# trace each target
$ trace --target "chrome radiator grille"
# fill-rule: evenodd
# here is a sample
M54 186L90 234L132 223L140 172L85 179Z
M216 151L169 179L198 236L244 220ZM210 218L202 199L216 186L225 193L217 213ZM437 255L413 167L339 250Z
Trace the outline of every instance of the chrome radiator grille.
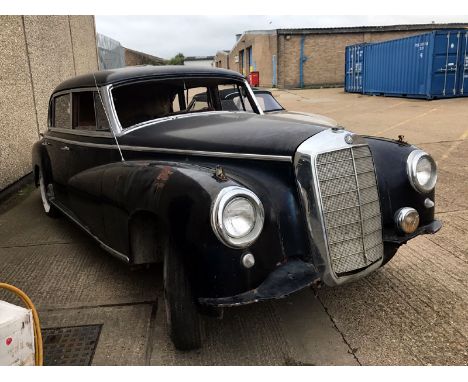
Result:
M326 231L330 258L333 270L337 275L358 270L366 267L383 257L383 250L380 205L372 156L368 146L355 146L355 147L332 151L318 155L316 162L317 173L320 193L322 201L324 222Z

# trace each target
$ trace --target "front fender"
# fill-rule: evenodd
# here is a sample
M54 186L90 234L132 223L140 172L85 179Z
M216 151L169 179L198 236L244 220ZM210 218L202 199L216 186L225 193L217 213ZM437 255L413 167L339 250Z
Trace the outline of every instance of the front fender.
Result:
M425 199L428 198L435 202L435 190L425 194L418 193L410 184L406 171L406 162L409 155L412 151L418 149L415 146L402 142L373 137L366 137L366 140L372 152L375 165L381 203L384 234L384 241L394 241L389 238L399 234L396 229L394 221L394 215L397 210L403 207L412 207L418 211L420 218L420 225L425 226L431 224L434 220L435 207L427 208L424 204Z
M303 237L301 215L293 188L289 184L291 174L278 168L276 164L270 170L244 165L222 164L229 179L223 182L214 177L214 170L211 163L189 164L161 161L127 161L108 165L92 170L101 173L101 202L107 243L113 248L124 254L129 254L129 223L133 216L141 212L149 212L155 215L175 242L180 246L198 294L205 297L221 297L242 293L260 285L270 273L290 256L303 256L307 251ZM231 249L221 243L213 232L210 220L212 206L217 195L225 186L245 186L258 195L265 207L265 222L263 230L257 241L247 249ZM256 262L254 268L247 269L241 265L241 258L247 251L254 254ZM83 173L74 177L73 182L85 185ZM96 186L87 181L89 189L96 190Z

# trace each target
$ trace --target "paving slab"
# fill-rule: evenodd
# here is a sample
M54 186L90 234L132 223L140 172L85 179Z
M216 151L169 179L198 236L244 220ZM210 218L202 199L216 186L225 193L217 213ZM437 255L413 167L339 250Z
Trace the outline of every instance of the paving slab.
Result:
M359 365L357 361L347 345L320 303L311 291L307 290L285 299L226 309L222 320L204 318L205 337L202 349L190 352L180 352L174 348L167 333L165 318L165 306L160 306L157 314L155 339L151 361L152 365L294 365Z
M40 314L42 328L51 328L100 324L102 327L98 342L93 359L92 365L146 365L150 348L149 343L152 339L150 329L150 320L152 312L157 307L150 304L135 304L135 305L89 308L48 311Z
M41 208L40 195L36 189L25 201L0 216L0 280L13 284L26 292L40 310L60 309L74 307L155 301L162 289L161 267L155 266L148 269L132 269L103 250L88 236L66 218L52 219L43 214ZM0 290L0 299L12 300L10 295ZM48 240L43 239L46 234Z

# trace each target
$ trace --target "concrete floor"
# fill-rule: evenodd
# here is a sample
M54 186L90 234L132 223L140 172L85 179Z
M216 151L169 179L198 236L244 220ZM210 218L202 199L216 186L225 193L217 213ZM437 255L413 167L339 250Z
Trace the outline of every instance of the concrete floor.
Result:
M395 138L400 134L434 156L439 166L439 180L437 190L437 216L445 225L437 235L418 237L400 249L396 257L386 266L365 279L341 287L320 289L317 295L309 289L283 300L226 310L224 320L205 319L206 340L201 351L176 352L166 334L164 305L162 298L162 272L160 267L133 270L109 256L67 219L50 219L42 213L39 192L26 189L0 207L0 280L16 285L27 292L39 309L44 328L91 324L104 324L93 362L97 365L432 365L468 365L468 99L425 101L346 94L340 89L274 91L279 100L287 109L324 114L333 118L352 131ZM0 299L14 300L1 292Z

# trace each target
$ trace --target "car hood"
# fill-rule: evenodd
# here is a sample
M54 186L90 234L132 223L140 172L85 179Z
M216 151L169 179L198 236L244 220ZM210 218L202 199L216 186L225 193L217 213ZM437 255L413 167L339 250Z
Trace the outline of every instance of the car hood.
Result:
M268 113L268 115L282 118L286 118L309 123L322 125L328 127L337 127L338 123L331 118L321 115L317 114L297 112L291 111L276 111L274 112Z
M293 156L298 146L308 138L326 129L325 126L296 120L279 118L272 116L241 112L211 112L174 117L170 119L155 121L139 127L129 128L118 138L121 145L136 146L146 148L185 150L222 153Z

